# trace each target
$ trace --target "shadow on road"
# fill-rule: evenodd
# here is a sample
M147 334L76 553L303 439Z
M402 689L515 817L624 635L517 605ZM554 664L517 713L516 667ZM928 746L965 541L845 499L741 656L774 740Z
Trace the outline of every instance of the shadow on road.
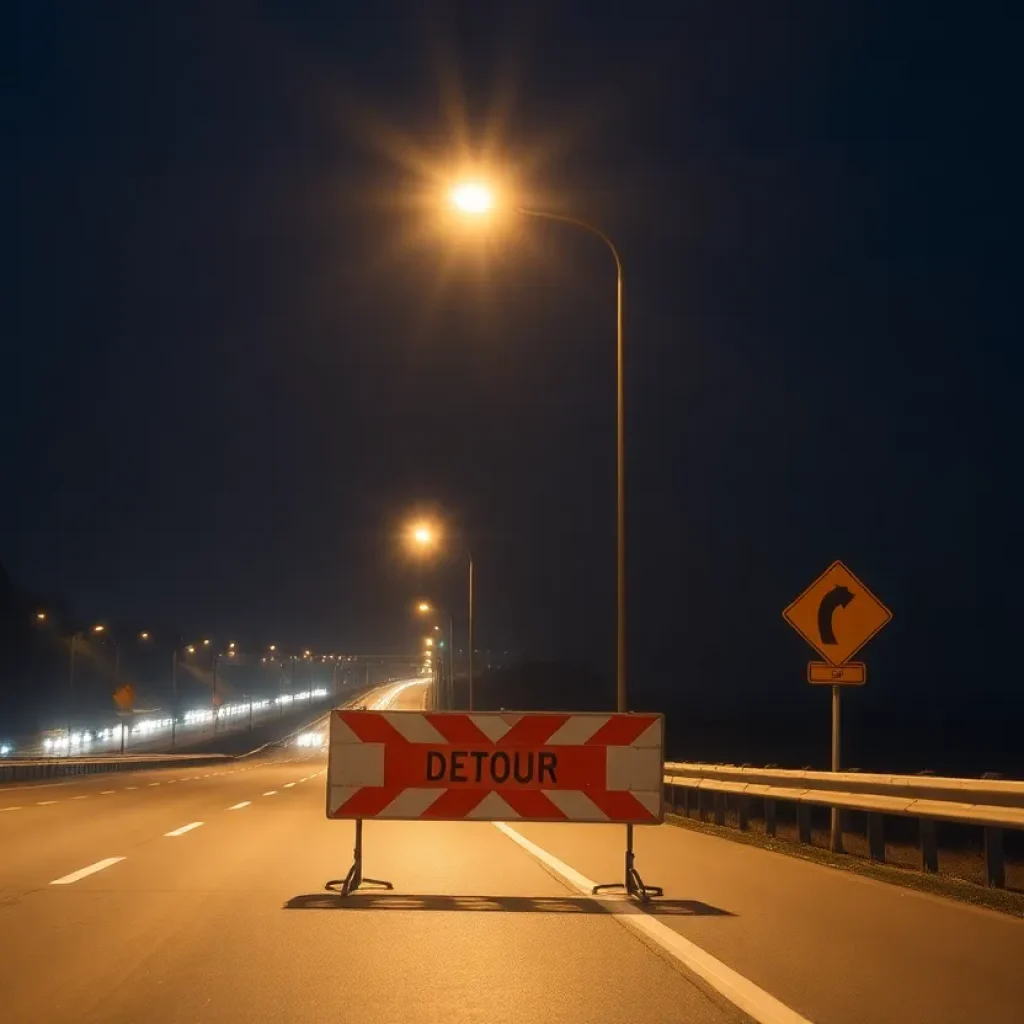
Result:
M285 904L283 909L345 910L372 910L543 913L599 914L635 913L642 908L633 900L589 897L532 897L433 895L357 892L347 897L332 893L303 894L294 897ZM645 906L641 911L656 916L734 916L728 911L694 900L658 899Z

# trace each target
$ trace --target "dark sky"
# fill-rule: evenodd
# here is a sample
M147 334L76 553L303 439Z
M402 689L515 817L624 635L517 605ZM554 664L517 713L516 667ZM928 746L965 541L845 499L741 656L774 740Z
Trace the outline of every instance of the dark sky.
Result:
M4 30L4 274L0 558L23 587L68 598L82 615L333 649L401 648L414 640L407 600L436 593L462 616L461 569L421 578L397 559L389 536L406 508L436 501L478 558L480 645L614 669L614 275L608 255L586 234L537 222L511 222L469 237L434 210L444 184L460 165L494 169L522 201L594 219L617 241L626 262L631 671L644 692L680 690L702 701L798 696L808 651L782 624L780 609L838 556L894 608L895 621L868 651L875 700L1014 694L1000 640L1018 632L1019 449L1012 404L1020 388L1020 89L1012 4L881 3L467 4L234 3L30 3L6 11Z

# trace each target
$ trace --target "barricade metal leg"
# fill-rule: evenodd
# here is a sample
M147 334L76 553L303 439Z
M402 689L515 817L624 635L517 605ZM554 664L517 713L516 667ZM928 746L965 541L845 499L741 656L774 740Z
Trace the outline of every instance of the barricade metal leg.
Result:
M363 886L372 886L389 890L393 889L393 884L387 881L364 877L362 871L363 852L362 847L362 819L355 819L355 836L353 856L353 863L344 879L329 880L323 887L328 890L339 891L342 896L346 896Z
M592 894L596 895L602 891L618 889L623 889L627 895L636 897L642 902L647 903L652 896L663 896L663 887L645 885L634 864L633 838L633 824L626 824L626 840L624 881L620 882L599 884L593 887Z

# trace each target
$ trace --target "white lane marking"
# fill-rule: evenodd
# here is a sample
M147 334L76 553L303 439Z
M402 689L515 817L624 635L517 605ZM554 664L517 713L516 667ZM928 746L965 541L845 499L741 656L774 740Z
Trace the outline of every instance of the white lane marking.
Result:
M607 906L622 922L658 945L741 1010L760 1024L812 1024L808 1020L738 973L662 923L631 900L610 900L598 898L598 902ZM586 895L591 896L595 883L503 822L491 822L495 827Z
M285 784L283 788L290 788L294 787L295 783L294 782L290 782L290 783Z
M5 811L15 811L23 808L21 805L14 805L12 806L8 806L1 809L0 810Z
M111 866L125 859L124 855L104 859L84 868L52 881L50 885L68 885L88 876Z
M265 797L274 795L278 792L275 790L271 790L273 791L268 791L261 794Z
M154 782L147 784L151 787L155 787L161 785L161 782Z
M78 795L71 798L74 800L81 800L88 799L88 795Z
M133 785L132 786L128 786L124 787L126 791L127 790L136 790L140 787Z
M45 806L54 804L58 801L54 800L47 800L45 801L37 801L37 806Z
M228 810L237 810L242 809L250 805L252 801L243 801L228 808Z
M177 837L193 830L203 825L205 823L200 821L196 821L168 832L163 835L166 837Z
M167 784L175 784L175 783L180 780L169 780Z
M110 795L115 793L115 791L113 790L107 790L105 791L101 791L101 795Z

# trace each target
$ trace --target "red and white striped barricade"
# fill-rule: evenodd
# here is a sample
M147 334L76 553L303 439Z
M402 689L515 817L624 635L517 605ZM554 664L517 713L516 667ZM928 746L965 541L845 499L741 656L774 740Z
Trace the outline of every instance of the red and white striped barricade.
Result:
M355 819L355 858L346 878L327 883L346 896L365 882L391 887L389 883L362 877L362 819L506 822L612 822L626 824L625 881L594 889L621 888L645 901L662 890L645 885L634 867L633 825L661 823L663 815L664 718L659 714L372 711L337 709L331 713L326 813L329 819Z

